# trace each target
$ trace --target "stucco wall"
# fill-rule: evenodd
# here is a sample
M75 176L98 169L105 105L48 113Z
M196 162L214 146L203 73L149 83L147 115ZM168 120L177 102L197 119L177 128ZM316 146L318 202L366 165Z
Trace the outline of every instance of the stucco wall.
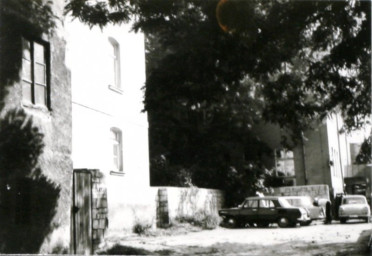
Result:
M40 253L50 253L56 247L65 248L69 249L70 237L70 217L72 174L71 145L71 103L70 74L65 64L65 47L64 28L61 20L56 20L57 27L53 36L51 37L44 35L42 39L50 43L51 78L50 87L50 97L51 109L41 108L30 105L26 106L22 104L22 86L18 83L9 88L9 92L5 100L5 106L2 112L2 116L10 110L20 108L24 109L28 115L32 117L34 125L40 129L44 136L44 147L43 152L39 159L39 164L42 175L47 178L48 182L54 186L59 190L59 195L57 199L57 205L54 216L50 224L51 230L46 236L40 249ZM53 8L54 14L59 17L63 17L64 1L53 1ZM28 234L30 240L34 234ZM39 198L32 198L32 200L42 200ZM24 229L19 232L26 232ZM37 202L31 202L32 205Z
M207 214L218 215L218 210L222 208L224 203L224 193L220 190L212 189L208 189L193 187L189 188L169 187L154 187L153 189L156 196L159 189L165 189L168 201L168 209L169 217L170 221L174 220L178 218L189 217L194 217L196 213L202 212ZM158 196L156 200L159 200Z
M72 156L75 168L99 169L104 176L107 193L108 215L108 232L121 231L132 228L137 219L152 223L155 217L155 198L150 188L149 183L148 130L147 114L141 112L143 108L143 93L141 89L144 85L145 79L145 62L144 35L140 33L129 32L131 24L126 24L119 26L107 26L102 30L96 27L91 29L77 21L67 18L66 26L68 35L67 56L67 63L71 70L72 82L72 112L73 124L72 129L73 139ZM110 139L110 130L114 127L121 130L122 138L123 173L112 173L112 143ZM112 53L112 46L109 41L110 37L115 39L120 46L121 84L121 90L112 90L109 86L113 66L110 57Z
M310 184L308 185L321 184L330 184L331 181L329 171L329 164L328 150L327 139L328 141L327 132L327 128L325 123L321 123L315 130L309 131L305 133L304 146L298 145L294 150L295 165L296 175L296 185L303 185Z
M300 186L282 187L274 188L274 195L285 196L309 196L313 198L311 199L318 198L330 199L329 194L329 187L326 185L309 185L307 186Z
M329 165L331 178L331 182L332 192L334 196L338 193L342 193L344 189L343 185L343 181L344 167L347 162L347 156L346 152L348 150L344 141L345 141L344 134L340 134L339 132L342 127L341 117L337 114L333 114L330 119L329 117L327 120L328 148L329 154Z

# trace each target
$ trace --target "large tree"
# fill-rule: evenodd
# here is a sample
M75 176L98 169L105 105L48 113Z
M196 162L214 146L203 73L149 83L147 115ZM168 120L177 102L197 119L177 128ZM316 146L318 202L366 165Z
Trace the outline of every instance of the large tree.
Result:
M131 14L136 16L133 29L145 32L147 36L147 80L145 88L145 108L150 115L152 157L161 156L164 161L159 164L163 170L165 165L180 169L193 170L199 181L224 183L228 176L228 166L237 166L241 158L231 157L231 152L246 152L246 159L255 162L266 149L250 131L251 126L259 119L278 124L291 133L294 140L315 121L323 118L333 112L340 111L345 120L345 130L360 128L370 114L371 83L370 79L371 5L369 1L300 1L278 0L274 1L194 0L130 0L91 1L70 0L66 10L90 25L105 25L110 22L117 23L128 21Z

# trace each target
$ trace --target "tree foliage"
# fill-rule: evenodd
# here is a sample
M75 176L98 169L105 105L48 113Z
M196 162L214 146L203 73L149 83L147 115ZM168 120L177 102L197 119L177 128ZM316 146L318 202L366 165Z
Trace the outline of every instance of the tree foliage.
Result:
M145 89L145 107L150 117L150 148L152 157L165 157L168 171L176 173L181 169L190 171L196 180L204 185L212 180L218 185L226 183L229 167L233 166L243 174L244 159L254 165L268 150L250 130L259 119L278 124L292 135L294 141L316 121L321 120L332 112L340 111L345 121L345 130L360 128L370 114L371 83L370 79L371 5L370 1L301 1L279 0L266 1L212 0L208 1L194 0L140 0L134 1L118 0L109 2L110 8L118 7L113 14L123 6L127 6L123 15L129 10L135 16L133 29L145 32L147 40L147 79ZM116 19L110 18L109 8L99 3L89 5L79 0L70 0L67 11L91 25L105 25L110 21L117 23ZM88 10L94 12L98 9L107 8L99 13L100 19L87 14ZM232 156L237 152L244 152L245 156Z
M372 162L372 135L369 136L369 137L365 139L361 146L360 150L357 156L356 155L355 163L358 164L371 164Z

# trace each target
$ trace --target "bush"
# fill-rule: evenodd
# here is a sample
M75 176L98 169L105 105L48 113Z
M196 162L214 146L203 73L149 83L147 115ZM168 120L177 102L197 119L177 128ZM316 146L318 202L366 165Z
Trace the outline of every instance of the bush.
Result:
M194 216L181 216L177 217L177 221L181 222L182 223L189 223L195 226L200 227L204 229L214 229L219 226L219 224L221 220L219 216L215 214L205 213L207 212L201 211L197 211Z
M137 221L133 227L133 232L139 235L143 235L147 234L149 230L151 227L151 225L147 223L143 223L139 221Z

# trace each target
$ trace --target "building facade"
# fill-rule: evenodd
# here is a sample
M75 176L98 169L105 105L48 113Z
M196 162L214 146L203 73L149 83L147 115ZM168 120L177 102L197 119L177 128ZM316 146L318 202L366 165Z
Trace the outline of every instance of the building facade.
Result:
M70 72L65 64L66 41L62 22L63 18L64 5L63 1L55 1L50 8L59 19L55 19L56 25L53 34L41 33L33 33L29 30L18 29L32 27L23 16L25 23L21 25L22 15L28 16L24 12L20 13L18 9L12 9L11 1L2 18L2 28L7 30L6 36L2 33L2 53L1 62L2 69L20 62L19 70L20 80L6 86L6 93L2 93L1 124L2 166L0 199L1 209L1 253L60 253L69 249L72 172L73 168L71 156L72 146L72 133ZM13 61L5 51L15 54L19 51L21 55L14 55L18 59ZM11 144L7 146L7 140L11 140ZM18 21L14 17L21 17ZM2 83L2 92L5 87Z
M20 18L15 27L0 27L8 32L7 42L8 51L19 53L18 59L20 79L1 90L0 167L9 171L1 171L0 188L0 217L1 222L0 239L0 253L70 253L89 254L94 250L108 233L132 231L133 226L138 222L151 226L156 224L156 191L150 189L149 174L148 131L147 113L143 113L143 88L145 81L145 54L143 34L130 32L131 25L108 26L104 29L90 28L64 15L64 0L50 2L51 10L55 16L56 27L53 34L33 34L19 28L27 25L22 24L23 14L9 8L9 18L7 25ZM12 60L6 58L5 46L1 45L2 60L1 67L3 72ZM12 157L12 161L4 160L5 153ZM12 32L25 31L15 37ZM25 7L30 2L24 0Z
M129 32L132 25L108 26L103 29L97 28L91 28L75 20L67 20L66 24L67 38L67 64L71 72L72 104L72 151L73 167L75 171L89 170L100 174L93 174L93 179L98 183L93 185L92 205L92 233L93 247L97 247L107 233L131 231L136 222L140 221L153 226L156 222L155 193L150 189L149 172L148 127L147 114L142 112L143 108L143 93L141 89L145 83L145 60L144 35L140 33Z
M369 127L349 133L340 133L343 125L343 120L339 114L334 114L319 123L311 130L305 131L302 142L290 150L284 150L281 145L281 137L286 134L277 126L270 124L261 125L255 128L254 132L260 137L273 149L274 155L273 159L266 159L266 165L274 167L283 174L288 185L295 185L299 186L308 185L328 185L331 197L344 192L344 178L352 176L353 171L356 172L362 167L354 165L357 145L361 145L365 138L369 136L370 131Z

